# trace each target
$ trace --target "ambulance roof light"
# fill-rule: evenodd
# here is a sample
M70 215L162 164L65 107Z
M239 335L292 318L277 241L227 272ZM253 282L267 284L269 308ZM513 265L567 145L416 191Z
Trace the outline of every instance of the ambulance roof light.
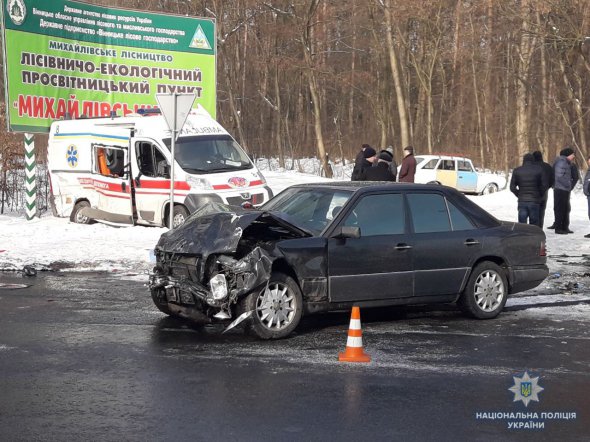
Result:
M158 108L142 108L137 110L137 114L144 116L159 115L161 114L161 110Z

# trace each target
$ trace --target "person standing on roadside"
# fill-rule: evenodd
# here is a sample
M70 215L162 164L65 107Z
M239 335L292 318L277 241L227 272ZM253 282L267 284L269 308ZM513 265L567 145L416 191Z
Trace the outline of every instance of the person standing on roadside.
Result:
M351 177L351 181L356 181L360 180L361 173L362 173L364 168L372 166L372 162L367 160L367 158L375 157L376 151L368 144L363 144L360 150L355 159L355 163Z
M403 158L399 174L399 182L413 183L415 175L417 162L414 157L414 150L412 146L408 146L404 148L404 158Z
M510 190L518 199L518 222L536 225L540 227L540 208L543 196L548 188L548 181L541 167L535 163L533 154L528 153L523 156L523 162L522 166L515 168L513 172L510 184Z
M533 155L535 163L541 167L544 176L547 181L548 185L547 189L544 193L541 201L539 213L539 226L543 228L546 208L548 197L548 192L550 188L553 188L554 184L554 173L553 169L551 165L543 161L542 152L538 151L534 151Z
M570 195L572 190L576 183L573 179L572 168L572 163L575 157L574 150L568 146L561 150L560 154L555 161L553 165L554 175L554 209L555 221L554 225L556 234L563 234L574 233L569 228L569 214L571 210L570 201Z
M393 176L395 182L397 175L397 167L398 167L395 159L393 146L389 145L385 150L386 151L390 154L392 159L389 166L389 169Z
M395 181L395 176L390 172L389 168L392 157L387 151L381 151L374 164L374 167L370 167L363 170L360 179L362 181Z
M584 194L587 198L588 208L588 217L590 220L590 155L587 159L587 166L588 168L584 177L583 184L583 190ZM586 238L590 238L590 233L583 236Z

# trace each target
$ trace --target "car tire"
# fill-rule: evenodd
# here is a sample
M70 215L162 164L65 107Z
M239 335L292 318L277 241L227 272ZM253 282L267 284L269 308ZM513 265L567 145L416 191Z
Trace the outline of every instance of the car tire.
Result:
M189 212L184 206L180 205L175 205L173 211L173 228L176 228L183 224L189 216ZM170 228L169 223L170 225L169 215L166 218L166 227Z
M87 201L80 201L75 204L70 216L70 221L75 223L82 224L90 224L92 221L92 219L79 213L83 208L90 207L90 203Z
M477 265L472 271L466 287L459 300L458 303L463 312L470 316L480 319L491 319L497 317L504 307L508 294L508 285L505 273L498 265L492 262L486 261Z
M166 296L164 290L151 290L151 295L153 302L158 309L163 313L170 316L173 316L172 313L168 307Z
M277 272L272 274L267 285L259 291L252 293L245 298L241 310L254 312L248 320L246 328L248 332L264 340L285 338L292 333L299 323L302 316L303 302L301 291L298 285L290 276Z
M498 192L499 188L498 185L494 183L489 183L491 184L486 185L482 192L484 195Z

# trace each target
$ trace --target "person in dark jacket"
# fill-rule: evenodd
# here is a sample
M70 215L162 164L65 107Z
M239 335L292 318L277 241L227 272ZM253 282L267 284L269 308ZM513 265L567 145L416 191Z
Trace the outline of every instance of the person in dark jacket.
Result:
M539 226L539 221L540 207L544 194L549 187L547 178L545 176L541 167L534 162L533 154L528 153L523 156L523 165L514 169L510 184L510 190L518 199L518 223L527 223Z
M357 181L361 180L361 175L364 169L368 167L371 167L376 155L376 151L371 146L367 144L363 144L360 150L355 159L355 163L351 177L351 181Z
M588 168L584 177L583 184L583 190L584 194L587 198L588 206L588 216L590 220L590 155L587 159L587 164ZM586 238L590 238L590 233L583 236Z
M395 181L395 176L390 172L389 168L392 157L387 151L382 151L379 155L375 167L371 167L364 169L361 175L361 181Z
M413 183L415 175L417 162L414 157L413 146L407 146L404 150L404 158L403 158L399 174L399 182L406 182Z
M397 163L395 159L393 146L389 145L385 150L390 154L392 159L389 166L389 169L393 176L394 176L394 180L396 179L397 175Z
M570 195L571 191L575 185L574 176L572 172L572 163L575 157L574 150L570 147L566 147L560 153L553 165L554 175L555 179L554 184L554 209L555 221L554 225L556 234L564 234L573 233L569 228L569 214L571 210L570 201Z
M549 186L547 190L544 194L540 205L539 222L539 226L543 229L546 208L548 197L549 189L554 187L554 174L552 166L546 162L543 161L543 157L542 152L538 151L533 152L534 162L540 166L547 181Z

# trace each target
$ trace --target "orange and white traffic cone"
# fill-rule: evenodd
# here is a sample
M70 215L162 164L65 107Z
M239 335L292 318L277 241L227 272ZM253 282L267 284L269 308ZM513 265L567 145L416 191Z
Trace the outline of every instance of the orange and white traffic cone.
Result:
M371 362L371 357L365 353L363 349L361 324L360 315L360 308L355 305L352 309L347 341L346 348L344 353L339 353L339 361L350 362Z

